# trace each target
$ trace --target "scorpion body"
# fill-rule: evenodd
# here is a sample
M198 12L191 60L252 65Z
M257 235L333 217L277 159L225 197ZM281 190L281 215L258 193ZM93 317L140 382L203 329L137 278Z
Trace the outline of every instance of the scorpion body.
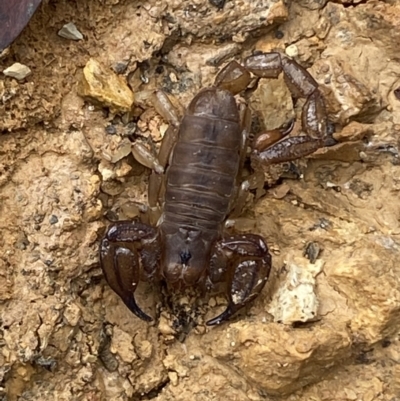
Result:
M153 320L136 305L134 293L141 278L156 282L164 281L171 292L180 292L188 288L209 288L221 282L226 283L227 307L223 313L207 322L208 326L218 324L226 320L258 296L268 279L271 268L271 256L264 240L260 235L250 234L228 235L224 230L224 222L230 214L240 193L240 173L248 149L248 132L251 119L247 109L238 109L234 96L248 86L252 74L257 77L276 78L283 72L285 81L294 97L306 99L303 107L302 127L303 135L285 138L292 128L265 132L257 136L253 142L250 156L252 166L263 166L296 159L312 153L319 148L333 144L327 128L327 119L324 102L316 82L308 72L295 62L277 53L262 53L246 58L244 67L234 61L230 63L218 74L214 87L203 90L193 98L181 122L176 141L173 145L165 180L165 193L162 203L163 211L156 228L138 221L119 221L110 226L101 242L100 251L101 265L108 283L134 314L146 321ZM165 115L172 115L171 110L166 110ZM148 160L154 160L150 154Z
M164 245L162 252L161 264L165 269L163 273L168 283L180 287L195 284L207 270L207 265L210 259L211 246L216 239L221 237L223 226L235 196L235 189L243 145L242 132L237 106L231 93L222 89L209 89L199 93L192 101L181 123L178 141L175 146L167 174L164 210L159 228ZM190 269L187 262L191 259Z

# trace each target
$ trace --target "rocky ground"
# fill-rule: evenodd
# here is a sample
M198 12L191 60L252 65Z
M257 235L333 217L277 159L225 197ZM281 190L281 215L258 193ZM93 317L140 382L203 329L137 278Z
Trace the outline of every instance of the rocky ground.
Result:
M20 37L0 57L1 72L18 61L32 71L23 80L0 74L0 400L225 400L400 400L400 215L399 194L400 64L397 51L400 38L400 5L394 1L260 0L223 2L203 0L86 1L44 1ZM195 327L181 334L174 331L172 314L149 285L138 292L138 303L153 316L161 313L156 323L149 324L134 317L105 282L98 261L98 244L110 220L133 217L146 199L149 170L137 163L130 153L131 142L157 147L168 125L142 97L143 91L162 88L176 105L185 106L200 88L211 85L218 69L231 59L239 59L255 50L269 51L277 48L307 68L321 86L338 143L294 164L297 173L272 180L265 195L248 205L246 214L258 223L253 231L262 234L273 251L273 270L269 284L251 307L231 322L209 329L203 321L219 313L225 301L220 295L205 299ZM254 111L254 126L279 125L295 112L299 118L299 104L295 108L282 80L262 80L249 102ZM100 65L97 78L112 77L111 93L120 84L128 93L119 104L115 99L88 100L83 84L83 70L90 60ZM60 28L72 21L83 38L67 39L58 35Z

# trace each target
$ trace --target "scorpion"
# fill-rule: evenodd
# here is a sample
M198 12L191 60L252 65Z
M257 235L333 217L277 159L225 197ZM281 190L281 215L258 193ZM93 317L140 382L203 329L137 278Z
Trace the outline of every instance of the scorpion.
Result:
M154 320L137 305L134 294L140 280L166 284L167 291L174 293L190 288L210 289L220 283L226 283L227 307L221 314L205 323L210 326L222 323L251 302L260 294L269 277L271 269L271 255L263 236L249 233L228 235L224 225L240 196L240 174L249 149L250 113L247 106L238 106L234 96L245 90L252 79L267 78L277 78L282 73L293 98L305 98L302 110L302 135L287 137L294 126L267 131L259 135L251 142L250 163L265 166L275 163L291 161L310 154L322 147L333 145L323 97L314 78L298 63L277 52L252 54L241 64L233 60L217 75L214 86L201 90L192 100L187 108L172 144L165 176L165 188L162 213L155 227L137 220L115 222L108 227L100 246L100 261L107 283L137 317L147 321Z

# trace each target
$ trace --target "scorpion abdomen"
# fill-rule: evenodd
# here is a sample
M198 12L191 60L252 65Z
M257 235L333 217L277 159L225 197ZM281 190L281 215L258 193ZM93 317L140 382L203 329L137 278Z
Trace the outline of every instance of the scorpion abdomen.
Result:
M212 236L217 237L223 223L227 216L235 193L237 176L239 168L242 139L239 113L233 96L228 91L212 88L201 92L194 98L189 107L189 112L183 119L167 173L167 178L163 218L161 226L166 225L180 227L207 232Z

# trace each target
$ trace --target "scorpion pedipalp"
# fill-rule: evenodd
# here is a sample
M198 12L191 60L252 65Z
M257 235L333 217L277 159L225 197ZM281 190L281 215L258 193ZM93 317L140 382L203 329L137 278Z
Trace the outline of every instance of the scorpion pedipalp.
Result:
M128 308L137 316L143 320L148 321L154 320L148 315L137 305L134 295L136 289L142 276L148 279L152 279L156 270L155 268L159 258L158 244L157 239L157 233L155 229L140 222L120 221L112 225L103 239L100 246L100 260L102 269L106 279L111 288L118 294ZM141 269L140 257L145 263L146 269Z
M216 317L210 320L205 323L209 326L220 324L228 319L234 314L256 298L263 288L269 276L271 268L271 256L265 242L261 236L253 234L240 235L230 236L218 241L215 247L215 252L211 259L210 268L210 280L215 283L222 281L227 281L227 289L228 305L225 311Z

